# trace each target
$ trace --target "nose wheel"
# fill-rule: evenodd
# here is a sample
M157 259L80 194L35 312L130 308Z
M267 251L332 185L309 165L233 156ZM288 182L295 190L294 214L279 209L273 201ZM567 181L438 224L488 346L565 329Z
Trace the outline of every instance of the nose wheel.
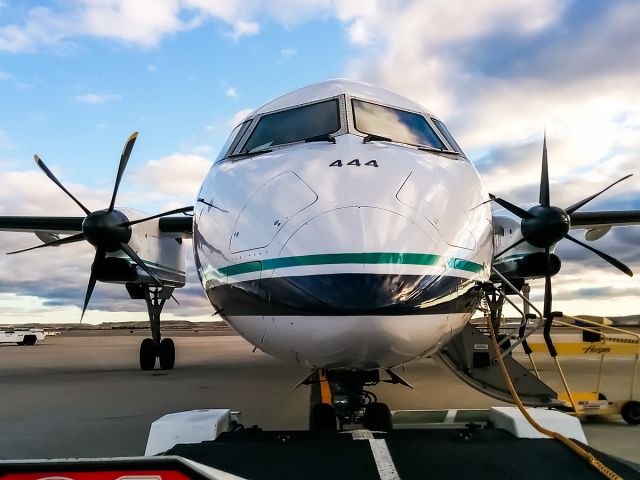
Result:
M310 431L330 431L343 430L348 425L361 425L366 429L376 431L389 431L393 429L390 409L386 404L379 402L373 393L365 389L365 386L371 386L379 383L379 371L349 371L335 370L323 371L317 370L302 383L311 385L309 425Z

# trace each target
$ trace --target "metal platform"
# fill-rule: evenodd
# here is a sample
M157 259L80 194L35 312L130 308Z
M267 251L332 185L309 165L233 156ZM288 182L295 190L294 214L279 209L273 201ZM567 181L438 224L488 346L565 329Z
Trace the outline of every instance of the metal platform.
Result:
M167 455L177 455L245 478L256 479L282 479L289 478L328 479L415 479L438 478L475 479L499 478L504 479L602 479L601 474L564 446L551 439L523 439L515 437L506 431L492 428L463 428L404 429L385 433L362 431L327 433L300 431L281 431L269 432L250 430L222 434L214 441L188 445L178 445L168 451ZM640 469L604 454L590 449L608 467L625 479L640 479Z

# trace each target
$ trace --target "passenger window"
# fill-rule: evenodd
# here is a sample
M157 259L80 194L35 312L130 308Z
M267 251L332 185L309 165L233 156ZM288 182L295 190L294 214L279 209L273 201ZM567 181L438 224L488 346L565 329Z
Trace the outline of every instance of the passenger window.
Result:
M444 145L428 123L425 117L420 114L353 99L352 103L355 128L362 133L381 136L388 138L395 142L438 149L443 149Z
M261 118L242 149L243 154L274 146L297 142L312 138L337 132L340 128L339 104L337 99L330 100L303 106L265 115Z

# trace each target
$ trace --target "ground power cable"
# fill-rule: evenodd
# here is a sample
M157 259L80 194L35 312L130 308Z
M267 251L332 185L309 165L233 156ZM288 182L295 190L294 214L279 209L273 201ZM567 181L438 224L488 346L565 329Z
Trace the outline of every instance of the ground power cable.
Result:
M536 422L527 411L520 399L517 393L505 366L495 335L490 319L487 323L487 327L490 333L491 343L501 371L515 404L528 422L539 432L560 442L569 448L575 453L585 459L591 466L599 471L604 476L612 480L622 480L624 479L608 468L592 454L583 448L574 441L561 434L545 428Z

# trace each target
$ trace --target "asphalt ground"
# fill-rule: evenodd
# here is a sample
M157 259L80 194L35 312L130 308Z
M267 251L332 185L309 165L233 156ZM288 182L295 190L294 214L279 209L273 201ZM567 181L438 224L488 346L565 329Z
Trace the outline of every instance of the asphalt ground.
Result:
M309 387L291 388L310 372L305 368L285 364L258 351L238 336L210 335L185 332L164 333L174 338L177 350L175 370L143 372L138 368L138 350L141 332L115 334L88 333L48 337L46 342L31 347L0 344L0 459L99 457L143 455L151 422L167 413L202 408L230 408L242 412L242 423L248 426L256 424L265 429L306 429L308 420ZM393 409L485 408L503 404L472 389L430 359L424 359L408 365L403 375L414 387L414 391L399 385L381 384L371 389ZM583 426L590 445L620 458L640 463L640 426L628 426L619 417L587 419ZM602 390L611 400L628 398L632 364L629 358L608 358ZM592 390L596 381L598 356L590 360L565 360L563 364L570 384L574 390ZM560 385L552 362L539 359L537 363L543 378L557 389ZM639 385L636 389L636 399L640 396Z

